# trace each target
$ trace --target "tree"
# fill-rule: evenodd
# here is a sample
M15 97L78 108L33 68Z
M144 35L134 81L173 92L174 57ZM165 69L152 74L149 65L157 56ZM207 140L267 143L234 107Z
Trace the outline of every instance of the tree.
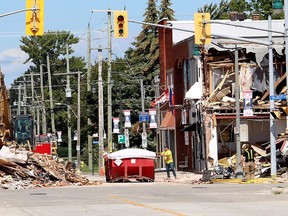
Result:
M143 25L140 34L136 38L136 40L133 44L135 47L131 61L134 71L137 68L141 70L136 72L139 73L148 78L148 80L151 79L151 74L159 72L159 44L158 37L157 28L149 25ZM144 22L151 23L158 23L158 17L159 13L156 6L156 0L148 0L148 6L144 14L145 18Z
M218 19L226 19L228 18L228 14L229 8L228 0L221 0L219 4L219 7L218 5L214 3L204 5L203 8L198 9L198 13L210 13L211 15L211 19L215 20Z
M250 6L248 2L244 0L231 0L229 4L229 10L230 12L234 11L239 13L243 13L247 11L250 11L250 7L249 9Z
M261 19L267 20L269 15L271 15L273 19L279 19L284 18L284 14L283 13L280 15L274 14L273 11L272 5L274 1L275 0L250 0L250 10L252 14L254 12L259 13Z
M32 36L26 37L22 37L20 41L23 45L19 45L21 50L28 54L28 59L24 62L32 61L36 67L46 62L46 57L48 53L52 62L58 59L60 55L64 55L66 52L66 46L69 45L69 53L73 53L74 51L71 46L79 42L79 38L76 37L68 32L64 31L58 31L56 32L46 32L43 36L39 37Z
M166 18L171 21L175 20L174 15L174 11L171 7L172 5L171 0L161 0L159 16L159 20L164 19L162 18Z
M281 15L277 15L273 13L272 5L274 1L275 0L248 0L250 1L244 0L230 0L228 3L228 0L221 0L218 8L218 5L213 3L204 5L204 7L199 9L198 8L198 12L203 12L210 13L211 15L211 19L229 19L229 13L231 12L246 13L248 18L249 17L254 13L259 13L260 17L260 19L267 20L269 15L271 15L273 19L278 19L283 18L283 12Z
M51 73L53 97L54 102L67 103L65 92L65 88L67 84L66 80L67 80L66 76L54 76L55 73L65 73L67 69L66 56L66 48L68 45L68 51L70 55L74 52L72 45L79 43L79 38L78 38L66 31L59 31L55 32L48 32L40 37L22 37L20 41L23 43L20 46L21 50L28 54L27 62L31 62L34 64L23 74L31 74L29 73L39 74L41 64L43 66L44 78L44 93L46 101L49 98L47 73L47 55L49 55ZM55 107L54 109L56 129L59 130L66 131L67 125L67 118L66 109L62 107L61 109ZM71 56L69 61L70 65L70 71L84 71L86 64L83 57L79 57ZM72 95L71 106L73 110L77 110L77 76L70 76ZM35 94L39 96L40 94L40 76L34 76L34 80ZM87 112L86 100L81 99L81 107L83 111L81 117L82 124L84 125L85 116ZM47 120L49 126L50 117L49 102L45 103L47 114ZM85 96L86 92L81 83L81 95ZM72 115L72 120L71 125L76 125L76 117ZM82 136L81 143L85 143L87 136ZM67 133L63 133L63 140L66 140ZM28 89L28 95L31 95L31 89ZM23 77L19 77L18 80L23 80ZM68 145L64 141L62 145Z

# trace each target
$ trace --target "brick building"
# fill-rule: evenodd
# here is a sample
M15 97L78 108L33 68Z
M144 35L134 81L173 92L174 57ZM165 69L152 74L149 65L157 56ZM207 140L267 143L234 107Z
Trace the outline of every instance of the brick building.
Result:
M168 102L161 104L160 114L161 122L160 128L161 132L161 145L168 144L174 154L175 164L178 169L184 168L194 172L200 172L204 169L215 167L222 158L234 156L238 149L234 133L237 129L235 121L236 116L235 95L235 53L233 49L236 43L239 47L238 51L240 98L240 139L240 143L250 143L260 147L269 141L270 122L269 95L267 91L269 84L269 73L267 59L268 47L253 43L241 42L223 37L213 37L212 44L198 47L194 43L194 33L165 28L159 28L160 64L160 85L169 90L174 89L174 103ZM260 28L267 29L268 21L250 20L240 21L222 20L212 25L212 36L219 34L253 39L268 42L268 32L248 29L256 25ZM279 33L273 33L273 59L275 86L275 94L280 94L286 85L283 51L283 35ZM194 21L170 21L163 19L159 24L172 26L179 29L194 30ZM273 120L274 136L286 129L285 121ZM273 20L273 30L279 31L283 26L283 20ZM245 25L246 29L228 25L232 24Z

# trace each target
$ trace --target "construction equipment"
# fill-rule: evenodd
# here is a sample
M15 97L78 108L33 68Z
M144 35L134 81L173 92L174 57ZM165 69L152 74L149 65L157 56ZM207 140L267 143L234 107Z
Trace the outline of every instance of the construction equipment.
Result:
M34 136L33 131L34 127L34 123L33 119L31 115L15 115L17 116L13 116L11 120L11 138L15 141L20 144L24 144L28 142L32 145L34 144Z
M3 72L2 74L0 70L0 146L2 146L6 139L8 139L10 136L10 111L9 102L10 102L6 86L5 85Z
M17 115L12 117L12 119L11 120L10 113L10 99L8 95L8 93L4 80L4 75L0 70L0 146L5 145L7 141L11 141L13 140L20 144L21 143L26 144L29 140L29 142L32 146L34 142L33 139L34 139L33 134L34 125L33 118L29 115Z

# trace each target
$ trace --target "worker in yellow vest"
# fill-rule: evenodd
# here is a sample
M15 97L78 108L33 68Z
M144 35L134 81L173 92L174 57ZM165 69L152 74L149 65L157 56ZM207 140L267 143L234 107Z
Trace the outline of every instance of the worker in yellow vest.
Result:
M172 171L173 175L175 178L176 180L176 174L174 165L173 160L172 153L168 146L166 146L165 145L164 150L160 155L164 157L164 161L166 165L167 177L167 179L170 179L170 170Z
M242 157L239 164L241 165L242 163L244 174L245 172L245 178L244 180L248 181L254 178L255 168L255 161L254 157L258 155L257 154L249 144L244 144L242 147Z

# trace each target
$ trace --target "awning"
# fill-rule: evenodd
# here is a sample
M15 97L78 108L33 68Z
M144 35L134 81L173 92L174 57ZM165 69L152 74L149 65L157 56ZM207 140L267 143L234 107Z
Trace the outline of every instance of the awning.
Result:
M183 98L189 100L197 99L201 99L202 93L202 87L200 83L201 82L195 82L189 90L185 93L185 98Z
M180 130L183 131L196 131L196 123L193 123L187 126Z
M161 130L175 130L175 119L171 111L168 111L165 115L164 119L163 119L159 128Z

